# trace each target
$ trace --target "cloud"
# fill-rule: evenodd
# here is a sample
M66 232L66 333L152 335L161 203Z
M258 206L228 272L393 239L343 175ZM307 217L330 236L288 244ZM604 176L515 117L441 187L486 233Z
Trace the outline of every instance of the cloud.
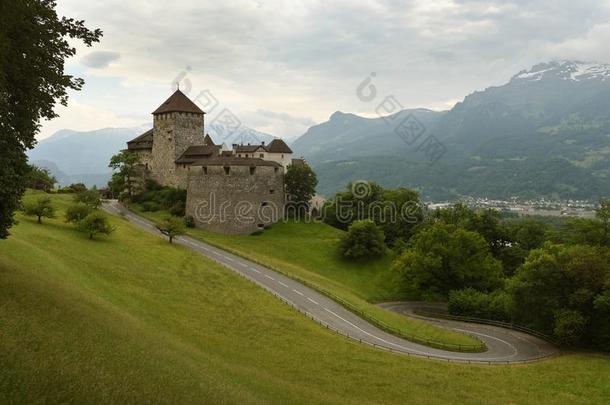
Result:
M109 67L110 63L119 59L120 57L120 53L116 52L98 51L94 51L83 56L80 60L82 64L88 67L99 69Z
M80 61L89 68L82 74L88 83L82 94L81 102L128 114L147 114L168 96L173 79L188 66L193 67L186 78L192 83L194 96L207 89L247 125L263 131L268 130L296 133L313 121L320 122L337 110L366 114L374 113L375 103L364 104L354 95L357 85L372 72L376 72L375 84L381 96L394 94L405 107L435 107L491 85L503 84L519 71L546 60L579 57L610 60L607 48L610 7L605 0L379 0L315 0L300 2L234 0L230 2L195 2L188 0L174 0L170 9L162 2L111 0L100 2L84 2L80 0L64 0L58 5L60 14L85 20L87 26L102 28L105 38ZM111 87L103 85L109 77L117 78L123 85ZM79 46L81 54L91 50Z

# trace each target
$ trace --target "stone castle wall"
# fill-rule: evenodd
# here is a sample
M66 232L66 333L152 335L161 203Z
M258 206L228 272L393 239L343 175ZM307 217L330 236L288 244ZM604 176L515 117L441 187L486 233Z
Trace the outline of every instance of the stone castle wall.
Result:
M186 177L185 172L181 171L182 167L175 164L175 160L180 157L189 146L196 145L202 145L204 141L203 131L204 125L203 114L176 112L172 113L155 114L154 118L154 124L151 177L161 185L181 188L186 189Z
M231 166L227 172L226 167L216 166L203 167L199 166L190 166L188 170L186 215L192 216L195 220L197 226L214 232L229 234L250 234L282 219L284 215L285 198L284 187L284 173L281 167L265 166L258 166L254 168L246 166Z

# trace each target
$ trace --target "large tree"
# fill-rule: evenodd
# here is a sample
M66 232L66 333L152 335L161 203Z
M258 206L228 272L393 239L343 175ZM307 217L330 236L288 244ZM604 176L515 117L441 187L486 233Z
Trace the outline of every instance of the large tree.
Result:
M80 40L89 46L98 41L102 34L100 30L90 30L85 27L84 22L58 16L55 10L56 2L51 0L1 0L0 5L0 238L6 238L14 220L14 212L18 206L25 187L25 181L28 171L26 151L35 145L35 135L39 132L41 120L58 117L54 110L57 103L67 106L67 89L80 90L84 84L83 80L64 73L64 61L76 53L75 48L68 43L69 38Z
M394 261L394 268L401 274L407 289L419 292L440 298L447 298L451 291L471 288L481 291L489 291L501 286L501 263L493 257L484 238L477 233L452 225L439 222L428 226L412 237L407 250Z
M315 189L318 183L316 175L309 165L304 164L302 165L289 165L285 177L286 190L290 204L295 207L298 215L300 215L309 208L309 204L312 198L315 194Z
M120 198L120 194L127 190L128 197L131 199L135 192L135 186L138 168L140 164L140 159L137 154L125 150L111 157L109 167L116 171L113 175L109 185L110 190Z

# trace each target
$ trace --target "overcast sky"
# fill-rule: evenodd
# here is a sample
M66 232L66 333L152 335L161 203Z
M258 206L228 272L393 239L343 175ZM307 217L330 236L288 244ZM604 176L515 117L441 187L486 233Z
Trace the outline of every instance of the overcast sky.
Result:
M172 93L171 83L181 79L181 88L193 98L199 95L202 105L213 97L219 104L206 118L208 122L226 107L245 125L283 138L301 135L309 126L325 121L336 110L367 116L374 116L375 102L364 102L355 95L357 86L374 71L379 97L393 94L405 108L422 107L441 110L447 109L471 92L507 82L511 76L540 62L562 59L610 62L610 2L602 0L410 0L284 1L105 0L101 1L59 0L59 14L85 20L88 26L104 30L102 42L90 48L78 46L79 54L67 63L67 72L86 79L84 90L72 94L68 108L59 108L61 117L43 125L40 139L60 129L90 130L108 127L137 126L151 121L150 113Z

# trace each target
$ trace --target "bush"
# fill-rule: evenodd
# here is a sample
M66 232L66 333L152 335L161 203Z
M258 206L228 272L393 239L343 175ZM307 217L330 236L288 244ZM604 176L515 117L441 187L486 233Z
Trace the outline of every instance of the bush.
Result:
M449 314L484 319L510 322L510 296L505 291L499 290L492 293L484 293L471 288L463 289L450 292L448 304Z
M587 321L581 313L577 311L565 309L561 309L555 314L555 318L553 334L559 343L566 345L577 345L581 340L586 329Z
M160 210L161 208L159 204L153 201L148 201L141 204L141 206L142 210L146 212L155 212Z
M185 215L185 211L186 207L184 202L180 201L174 205L170 208L169 213L174 216L180 217L184 217Z
M339 246L340 253L346 258L353 259L358 259L368 257L378 257L383 255L386 248L384 242L384 235L380 228L375 225L375 223L369 220L363 221L355 221L349 228L347 233L341 239Z
M195 228L196 224L194 217L189 215L185 217L184 221L187 228Z
M90 206L82 203L78 203L71 206L67 208L65 214L66 222L71 223L77 223L87 217L93 210Z

